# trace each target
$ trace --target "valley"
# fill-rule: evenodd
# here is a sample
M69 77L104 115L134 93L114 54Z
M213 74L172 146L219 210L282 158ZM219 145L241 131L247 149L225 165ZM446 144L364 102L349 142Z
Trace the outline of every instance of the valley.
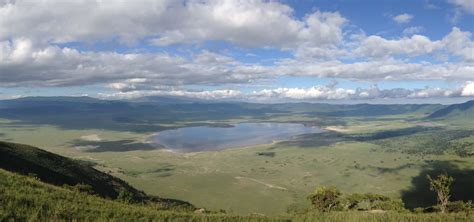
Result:
M122 179L134 187L147 193L165 198L185 200L197 206L216 211L221 210L231 213L242 214L259 213L267 215L283 215L309 208L306 196L319 186L335 186L347 193L364 193L371 192L402 199L409 208L432 206L436 202L435 197L429 190L424 179L426 175L447 171L457 179L452 193L455 200L474 200L474 193L469 189L474 183L474 128L472 124L472 114L465 113L460 118L455 115L428 117L432 113L448 107L439 105L348 105L306 104L187 104L162 105L158 103L132 103L82 99L78 101L63 102L63 98L49 98L50 101L35 102L1 101L4 106L0 107L0 140L34 145L54 153L89 162L97 169ZM150 137L157 132L185 127L206 126L218 129L232 124L255 123L290 123L321 127L324 132L305 132L282 141L239 148L202 150L189 152L171 151L150 142ZM41 112L28 113L32 105ZM214 112L214 115L202 116L203 112ZM174 109L183 110L174 115L170 115ZM217 135L198 135L204 138L211 138ZM98 122L107 122L107 124L93 125ZM101 114L105 111L109 112L106 117ZM51 103L56 104L53 112ZM92 114L81 115L86 111ZM130 116L126 122L124 116Z

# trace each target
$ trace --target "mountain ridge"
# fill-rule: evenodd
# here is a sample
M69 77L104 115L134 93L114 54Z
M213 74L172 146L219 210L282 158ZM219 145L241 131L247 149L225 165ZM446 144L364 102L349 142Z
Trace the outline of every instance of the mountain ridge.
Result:
M429 115L428 118L435 119L450 117L452 117L456 112L465 114L474 116L474 100L472 100L467 102L459 104L454 104L438 110Z

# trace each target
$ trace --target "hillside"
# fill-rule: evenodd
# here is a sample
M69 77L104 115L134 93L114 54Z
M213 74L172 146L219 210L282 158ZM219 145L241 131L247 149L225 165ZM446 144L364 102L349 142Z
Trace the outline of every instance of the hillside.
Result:
M82 184L89 185L94 193L102 197L107 198L116 199L122 193L127 193L136 202L150 201L160 203L174 205L179 205L192 206L185 202L174 200L169 200L148 196L145 193L134 188L122 180L97 170L92 167L90 163L74 160L64 157L27 145L3 142L0 141L0 168L13 172L25 175L32 175L42 181L51 184L61 186L68 185L73 186L77 184Z
M270 221L274 222L285 221L352 221L356 222L363 221L418 221L422 222L435 221L471 221L472 217L465 214L450 214L446 215L432 214L390 213L379 214L354 212L348 213L302 214L298 215L272 218L259 215L242 216L219 213L198 213L164 210L157 205L149 204L132 204L120 201L108 200L92 195L44 183L35 178L13 173L0 169L0 215L0 221L54 221L58 220L75 221L189 221L201 222L224 221L235 221L258 222Z
M460 118L465 117L474 118L474 100L472 100L465 103L459 104L450 105L450 106L443 108L432 113L428 118L434 118L432 119L439 118Z
M58 220L101 221L189 221L267 221L266 218L259 216L248 217L242 216L234 216L219 214L197 214L184 211L172 211L163 209L160 205L150 203L145 205L141 204L132 204L121 201L108 200L89 194L47 184L42 182L35 178L21 175L13 173L0 169L0 212L0 221L54 221ZM274 221L285 221L283 220L271 220Z

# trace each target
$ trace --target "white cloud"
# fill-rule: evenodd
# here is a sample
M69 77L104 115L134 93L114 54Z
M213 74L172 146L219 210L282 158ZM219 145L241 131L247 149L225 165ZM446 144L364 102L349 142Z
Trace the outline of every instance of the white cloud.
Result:
M425 30L424 27L420 26L414 26L406 28L405 28L402 33L405 35L411 36L409 35L411 35L420 33L424 31Z
M303 43L314 45L324 45L336 43L342 39L342 27L347 21L338 12L323 12L317 11L300 20L294 17L292 8L276 1L254 0L229 1L225 0L166 0L156 1L150 0L126 1L78 1L58 2L53 0L35 1L27 1L19 0L6 4L0 5L0 39L25 37L35 41L60 43L89 41L90 42L108 40L116 38L121 42L130 44L147 37L156 37L149 42L158 45L166 45L178 43L193 43L211 40L222 40L246 46L271 47L283 48L296 46Z
M146 85L151 86L158 83L162 85L208 84L239 83L247 83L252 80L266 78L267 71L265 67L257 65L246 65L225 56L205 51L189 59L169 55L165 53L144 53L140 54L134 53L96 52L83 52L69 48L60 48L56 46L38 47L31 45L29 40L25 39L0 42L0 58L0 86L53 86L88 85L102 83L112 83L109 87L119 89L132 88L136 85Z
M300 20L295 19L291 14L293 9L275 2L245 1L215 1L208 4L194 3L187 7L187 16L190 17L188 21L180 25L175 26L166 31L158 38L151 40L152 43L158 45L168 45L178 43L192 43L210 40L222 40L236 43L240 45L253 47L257 46L264 47L293 48L300 44L323 46L338 43L342 38L342 26L346 23L346 19L336 12L323 12L317 11Z
M174 90L139 90L123 92L119 92L108 94L103 93L99 94L100 97L108 99L130 99L143 97L150 96L174 96L183 97L196 98L210 100L233 99L240 98L244 98L243 94L239 90L221 89L223 90L201 91Z
M238 90L225 89L206 91L189 91L184 89L178 90L139 90L123 92L119 92L110 94L101 94L100 96L108 99L112 98L117 99L129 99L147 96L180 96L210 100L235 100L263 102L282 101L296 100L297 101L318 101L341 100L367 100L390 99L400 99L404 98L409 99L432 98L446 98L464 96L474 96L474 84L468 81L463 88L453 90L434 87L434 88L427 87L419 89L405 89L401 88L387 89L381 89L376 86L372 86L368 88L361 88L351 89L336 87L336 85L319 86L315 86L307 88L278 88L257 90L249 93L244 93ZM471 90L469 94L465 93L466 89Z
M387 89L381 89L376 86L373 86L368 88L346 89L333 86L316 86L308 88L286 88L266 89L254 92L248 97L260 100L282 99L301 100L365 100L384 99L407 98L413 99L422 98L441 98L465 96L467 95L461 95L461 89L457 89L453 90L449 89L427 87L420 89L405 89L401 88ZM474 83L473 85L473 91L474 89Z
M80 51L72 48L53 46L38 47L28 39L23 38L0 42L0 86L6 87L27 86L56 86L108 84L108 87L122 90L153 89L157 85L179 86L194 84L214 85L223 84L250 84L263 79L271 79L282 75L339 78L358 81L393 80L456 80L461 81L472 80L474 73L473 54L473 44L470 38L470 33L454 28L452 32L440 41L432 41L423 36L418 35L390 41L377 36L370 36L363 39L359 48L352 49L328 48L330 55L322 60L307 58L299 53L296 59L281 59L270 65L250 64L242 63L228 56L207 51L203 51L188 58L161 53L129 53ZM401 59L394 59L390 56L401 55L414 56L445 52L465 58L464 62L435 64L428 62L413 62ZM350 55L356 55L360 61L342 62L337 55ZM366 56L370 59L362 59Z
M474 43L471 39L472 34L467 31L462 31L457 27L453 27L451 32L440 40L431 40L427 37L422 35L413 35L410 37L404 37L397 39L387 39L377 35L365 36L360 37L353 52L358 55L378 58L385 57L392 57L397 55L406 56L412 56L429 55L435 53L447 53L446 56L458 56L462 58L466 61L474 61Z
M393 55L398 55L402 54L411 56L415 56L429 54L442 47L441 43L438 41L432 41L428 38L424 36L420 35L414 35L409 38L405 37L395 40L388 40L379 36L370 36L366 38L360 43L360 47L355 50L355 52L364 55L372 57L385 57Z
M252 96L267 99L271 98L288 99L295 99L299 100L308 99L324 100L343 99L348 98L352 96L356 93L355 90L350 89L334 88L329 87L325 86L315 86L307 89L301 88L286 88L266 89L259 91L255 91Z
M425 87L427 88L417 90L413 90L408 96L408 98L421 98L446 97L459 96L458 89L457 91L453 91L448 89L438 88L439 87L433 88Z
M468 83L467 81L463 88L461 94L463 96L470 97L474 96L474 81L469 81Z
M239 84L247 86L266 80L273 80L279 76L306 76L336 78L354 81L445 80L461 82L472 81L474 77L474 43L470 32L455 27L444 38L434 40L419 34L424 28L417 26L407 27L401 37L387 38L376 35L366 36L362 30L354 31L354 25L337 12L314 11L300 18L296 17L291 7L277 1L255 0L228 1L222 0L139 0L134 2L126 1L79 1L59 2L50 0L36 1L0 1L0 87L32 87L102 85L118 92L121 96L149 94L168 94L214 98L264 95L269 97L330 99L347 98L374 98L401 95L415 98L456 95L459 91L433 88L421 89L417 91L384 91L375 87L368 89L347 89L319 86L308 88L271 88L248 95L234 90L191 92L184 90L189 85L233 87ZM102 44L115 40L121 43L132 44L137 42L162 46L172 44L187 44L176 55L152 52L142 48L126 52L77 50L71 46L64 47L57 43ZM237 55L224 51L219 53L203 50L201 43L212 40L223 41L239 46L278 49L290 55L285 59L269 56L256 56L252 59L255 63L240 62ZM403 13L392 18L399 23L409 23L414 15ZM460 7L468 8L471 1L453 0ZM263 59L272 59L267 64ZM437 61L430 58L442 58Z
M396 22L400 24L405 23L409 23L414 17L413 15L405 13L403 13L393 17L392 19Z
M473 79L474 73L474 64L470 63L464 63L452 64L448 63L438 64L433 64L428 62L418 63L411 63L400 60L390 59L377 60L349 63L345 63L337 60L325 61L321 62L315 61L291 60L286 60L279 63L275 69L274 73L281 75L306 76L339 78L348 80L365 81L388 80L386 81L403 80L459 80L464 81Z
M457 6L470 13L474 13L474 0L449 0L449 2Z
M469 32L464 32L459 29L460 28L454 27L453 27L452 31L446 36L442 39L442 41L447 51L454 55L459 56L463 58L468 61L474 61L474 43L471 39L472 34Z

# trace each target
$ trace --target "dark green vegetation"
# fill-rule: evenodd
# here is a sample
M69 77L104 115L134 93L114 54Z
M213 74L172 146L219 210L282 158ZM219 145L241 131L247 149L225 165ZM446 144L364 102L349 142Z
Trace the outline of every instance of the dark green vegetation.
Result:
M384 130L373 133L358 133L350 134L335 132L328 132L320 134L312 134L302 135L291 141L284 141L279 144L283 146L290 146L294 145L302 147L310 147L331 145L340 142L347 142L352 141L372 143L381 146L385 152L397 152L420 155L421 156L430 154L434 155L453 154L464 157L474 156L474 142L461 140L470 137L474 134L474 130L470 129L447 129L440 127L432 127L416 126L412 127L393 130Z
M157 197L148 196L143 192L137 190L122 180L97 170L92 167L94 163L69 159L31 146L19 144L3 142L0 141L0 168L13 172L32 176L44 182L52 184L90 192L92 194L96 194L101 197L113 199L124 199L130 202L153 202L164 206L175 207L187 207L192 208L192 205L182 201L162 199Z
M389 197L377 194L369 193L362 194L356 193L348 195L343 196L341 191L334 187L319 187L315 192L308 197L314 209L320 212L343 211L375 211L377 210L382 211L407 212L401 199L392 199Z
M343 195L341 191L335 187L319 187L312 194L308 196L314 210L321 212L346 211L369 211L386 212L386 211L403 213L404 212L410 212L405 207L404 202L400 199L394 199L383 195L371 193L355 193L347 195ZM471 200L467 201L451 201L451 185L453 184L454 178L444 173L433 178L428 174L427 179L430 185L430 190L435 192L437 196L437 204L428 207L412 209L414 212L421 213L430 213L434 212L449 213L463 212L469 214L474 213L474 205Z

